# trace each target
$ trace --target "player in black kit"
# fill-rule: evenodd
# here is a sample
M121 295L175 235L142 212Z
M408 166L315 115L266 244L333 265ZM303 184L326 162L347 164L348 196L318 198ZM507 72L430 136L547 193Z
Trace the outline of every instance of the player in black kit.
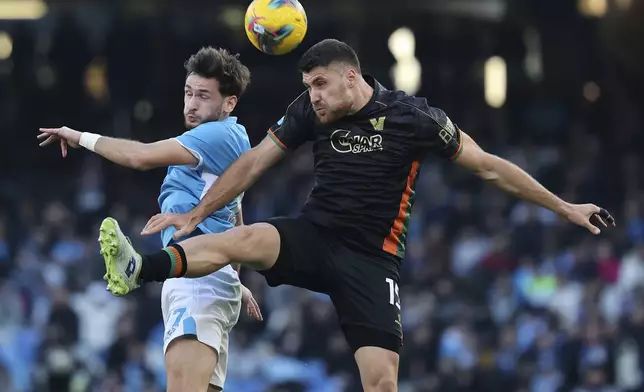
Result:
M283 118L270 128L267 138L232 164L209 190L197 208L187 215L157 215L148 222L143 234L150 234L172 225L180 230L174 236L182 237L193 231L198 223L246 190L272 165L307 141L313 141L315 185L300 215L295 218L277 218L247 226L241 226L224 233L201 235L181 242L172 249L141 257L142 268L139 278L143 281L163 281L169 276L197 277L209 274L231 263L240 263L262 272L270 286L286 284L328 294L333 301L348 343L354 351L365 391L396 391L400 347L402 342L401 305L398 291L400 266L405 250L405 241L415 195L414 188L422 161L429 152L462 165L506 191L552 210L561 216L599 235L598 225L614 224L613 218L603 209L591 204L576 205L565 202L551 193L514 164L485 152L439 109L428 106L426 99L386 89L370 76L362 75L358 58L350 46L337 40L325 40L310 48L298 63L307 90L292 102ZM127 242L120 242L119 247L132 246Z

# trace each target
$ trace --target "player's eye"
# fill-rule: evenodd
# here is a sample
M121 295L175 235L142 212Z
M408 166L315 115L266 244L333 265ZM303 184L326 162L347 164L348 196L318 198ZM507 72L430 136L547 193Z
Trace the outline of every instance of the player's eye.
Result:
M185 95L189 97L193 95L192 94L190 91L185 91Z

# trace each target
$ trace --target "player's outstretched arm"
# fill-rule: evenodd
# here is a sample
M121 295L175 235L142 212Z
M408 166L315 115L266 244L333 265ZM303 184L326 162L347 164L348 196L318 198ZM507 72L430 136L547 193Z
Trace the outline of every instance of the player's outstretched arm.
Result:
M45 139L39 146L46 146L56 142L60 143L63 158L67 155L67 147L77 148L83 147L102 156L111 161L120 165L138 170L147 170L158 167L165 167L173 165L196 165L198 162L196 157L174 139L169 139L152 143L143 143L131 140L112 138L90 133L80 132L67 127L59 128L41 128L38 138Z
M159 214L151 218L142 231L141 235L148 235L157 233L170 226L174 226L178 229L173 236L177 239L191 233L197 226L201 222L214 212L222 208L253 185L266 170L283 158L287 152L276 143L268 135L259 145L241 155L236 161L232 163L214 183L203 198L195 208L187 214Z
M253 185L267 169L271 167L284 157L285 151L268 137L266 137L258 145L245 153L225 170L222 174L208 191L199 204L190 212L190 218L198 223L202 221L214 212L222 208Z
M504 159L486 152L470 137L461 130L461 153L455 161L460 165L474 172L480 177L507 192L528 201L547 208L574 223L584 227L594 234L600 234L599 224L605 228L609 225L615 226L615 219L604 209L592 204L572 204L564 201L552 193L527 173L516 165Z

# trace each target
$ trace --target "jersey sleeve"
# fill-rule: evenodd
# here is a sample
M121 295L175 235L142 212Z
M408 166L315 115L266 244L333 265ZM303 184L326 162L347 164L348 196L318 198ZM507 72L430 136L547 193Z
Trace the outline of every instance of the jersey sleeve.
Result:
M417 138L422 148L441 157L449 159L456 159L462 153L462 135L460 130L441 109L430 107L426 107L419 110L419 125L417 128Z
M312 140L312 129L313 123L310 111L307 106L308 98L303 93L287 108L286 113L280 120L269 128L268 133L272 140L285 151L294 151L300 146L308 141Z
M247 138L242 138L234 128L215 122L201 125L175 138L181 145L192 153L198 161L197 165L192 169L199 170L204 169L218 176L220 176L226 169L230 165L244 153L250 149L250 144Z

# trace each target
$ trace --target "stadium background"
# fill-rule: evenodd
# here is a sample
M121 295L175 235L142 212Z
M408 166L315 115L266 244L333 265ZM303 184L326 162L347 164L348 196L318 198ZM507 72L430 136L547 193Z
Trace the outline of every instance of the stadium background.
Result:
M451 165L430 157L419 180L401 287L405 338L400 371L401 391L642 391L644 364L644 199L642 173L644 81L644 0L397 0L302 1L309 16L309 32L302 47L292 55L272 57L261 54L248 43L241 27L245 1L97 0L0 0L0 130L2 137L0 187L0 391L163 391L159 285L151 285L122 300L105 293L97 242L97 225L105 215L117 216L136 244L148 250L159 247L159 239L136 236L149 216L158 212L156 198L164 170L140 173L115 166L85 151L74 151L64 161L55 148L39 150L36 137L38 127L67 125L76 129L148 142L182 133L183 61L203 45L221 45L239 53L254 75L251 87L236 111L255 145L302 87L295 65L299 53L318 40L329 37L345 40L357 49L365 70L392 88L398 86L427 97L487 149L515 161L566 200L602 204L614 213L620 226L596 238L561 221L546 211L513 200ZM243 316L232 337L227 391L357 391L356 371L327 298L287 287L268 289L259 275L246 270L242 278L260 300L266 322L256 323ZM303 148L269 173L247 193L244 204L246 222L297 212L311 186L311 149Z

